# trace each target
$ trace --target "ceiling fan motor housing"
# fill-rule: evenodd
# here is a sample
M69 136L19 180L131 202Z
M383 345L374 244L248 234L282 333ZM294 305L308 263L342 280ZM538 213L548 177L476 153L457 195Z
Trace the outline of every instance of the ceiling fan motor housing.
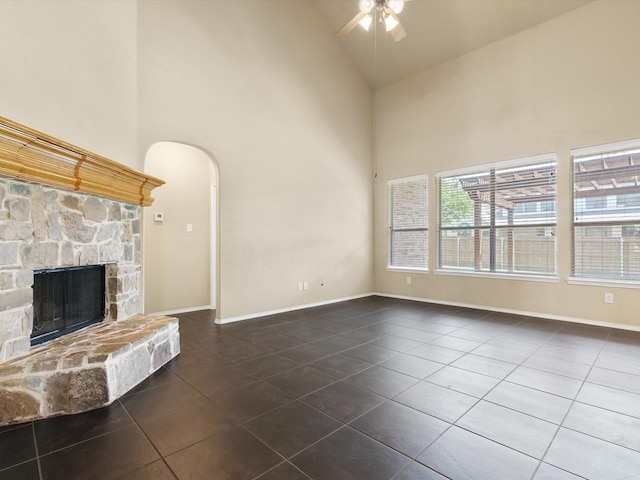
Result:
M402 40L406 35L406 31L402 27L397 16L403 9L406 0L359 0L359 7L360 11L335 34L339 36L344 36L351 32L357 25L368 31L373 20L377 18L380 23L384 22L386 31L391 33L395 42Z

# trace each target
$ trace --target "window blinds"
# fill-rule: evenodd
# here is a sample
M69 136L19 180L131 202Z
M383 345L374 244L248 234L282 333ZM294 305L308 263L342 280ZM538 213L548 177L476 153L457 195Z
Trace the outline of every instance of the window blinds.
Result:
M556 274L556 156L545 155L481 166L461 171L443 172L438 174L439 220L439 231L438 260L440 269L447 270L517 274L552 275Z
M572 270L573 276L581 278L627 280L636 281L640 279L640 140L628 142L572 151L573 173L573 233L574 237Z
M389 267L420 269L428 269L428 238L427 175L419 176L390 180L388 184L389 218Z

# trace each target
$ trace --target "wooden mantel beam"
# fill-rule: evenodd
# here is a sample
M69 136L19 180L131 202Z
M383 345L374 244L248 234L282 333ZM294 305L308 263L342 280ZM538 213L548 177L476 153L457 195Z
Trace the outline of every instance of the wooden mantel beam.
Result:
M0 176L87 194L95 195L123 202L149 207L153 202L150 191L166 182L138 172L114 161L85 150L2 117L0 117Z

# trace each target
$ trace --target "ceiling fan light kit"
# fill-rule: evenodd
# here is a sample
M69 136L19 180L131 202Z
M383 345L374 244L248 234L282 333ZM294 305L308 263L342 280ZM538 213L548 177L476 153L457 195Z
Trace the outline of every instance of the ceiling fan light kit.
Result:
M392 30L399 25L399 21L392 15L387 12L386 11L383 15L385 26L386 31L388 32Z
M361 12L369 14L371 10L372 10L376 3L375 0L360 0L359 3L359 8Z
M358 23L364 30L369 31L370 26L372 22L372 15L368 14L361 19Z
M404 2L410 0L359 0L359 12L336 33L337 36L346 36L359 24L364 30L369 31L370 26L375 18L379 22L384 22L386 31L391 33L393 38L397 42L406 36L406 32L402 26L397 15L404 9Z
M404 6L404 0L388 0L387 5L388 3L388 6L394 13L399 14L403 10Z

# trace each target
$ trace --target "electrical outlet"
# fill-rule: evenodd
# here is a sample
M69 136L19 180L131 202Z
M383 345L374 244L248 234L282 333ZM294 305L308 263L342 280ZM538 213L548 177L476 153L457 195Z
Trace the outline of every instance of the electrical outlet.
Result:
M614 304L613 293L605 293L604 296L604 302L608 304Z
M412 284L412 278L409 276L407 276L406 279L406 283L408 284Z

